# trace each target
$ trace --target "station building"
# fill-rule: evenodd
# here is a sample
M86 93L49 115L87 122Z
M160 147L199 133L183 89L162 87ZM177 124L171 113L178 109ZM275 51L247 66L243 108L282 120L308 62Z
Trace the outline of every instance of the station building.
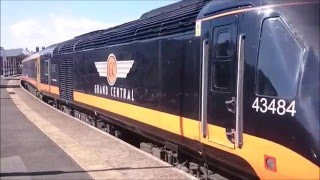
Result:
M0 59L0 75L6 76L10 76L17 75L21 74L21 66L22 59L23 59L32 53L33 52L30 52L26 49L20 48L14 49L10 49L6 50L2 47L1 46Z

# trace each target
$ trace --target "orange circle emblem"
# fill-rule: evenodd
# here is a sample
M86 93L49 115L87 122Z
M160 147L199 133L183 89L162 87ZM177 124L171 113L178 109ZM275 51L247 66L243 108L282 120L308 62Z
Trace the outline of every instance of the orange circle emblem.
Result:
M117 65L116 58L114 54L110 54L108 57L107 62L107 78L108 82L110 85L114 85L116 81L117 77Z

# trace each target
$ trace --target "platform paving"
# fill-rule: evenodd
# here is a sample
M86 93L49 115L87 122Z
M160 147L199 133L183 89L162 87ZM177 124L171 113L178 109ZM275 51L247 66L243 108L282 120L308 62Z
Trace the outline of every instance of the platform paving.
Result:
M36 125L40 129L62 149L94 179L195 179L195 178L172 166L128 144L81 121L62 113L38 100L22 89L13 88L6 90L15 94L9 94L19 109L28 117L29 121Z
M5 88L1 88L1 102L0 106L1 120L1 151L0 178L3 179L92 179L92 177L82 168L67 154L29 120L27 118L16 106Z
M9 77L0 76L0 88L19 88L20 86L20 80L21 76L7 76Z

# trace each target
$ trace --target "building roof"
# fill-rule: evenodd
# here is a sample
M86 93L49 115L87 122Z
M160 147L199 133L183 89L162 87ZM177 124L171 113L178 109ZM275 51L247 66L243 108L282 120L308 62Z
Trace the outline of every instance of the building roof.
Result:
M22 48L18 48L16 49L11 49L7 50L3 49L0 49L1 52L0 55L4 57L5 56L19 56L24 55L22 56L30 55L31 53Z

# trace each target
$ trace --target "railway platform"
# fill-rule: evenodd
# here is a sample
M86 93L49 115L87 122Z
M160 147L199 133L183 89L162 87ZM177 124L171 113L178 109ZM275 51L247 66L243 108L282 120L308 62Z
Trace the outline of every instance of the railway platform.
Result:
M20 149L14 157L20 161L19 156L27 151L38 155L31 156L28 163L35 164L46 164L41 167L34 167L30 173L30 169L18 166L10 165L10 160L4 159L7 164L7 168L1 170L1 178L13 177L15 179L19 176L44 179L47 176L53 179L88 179L196 179L182 170L176 168L129 144L83 122L77 119L67 115L54 108L49 106L37 99L21 88L1 88L1 152L2 148L9 148L10 144L9 140L3 142L2 137L9 139L16 144L16 149ZM30 129L22 131L20 130L24 123L29 125ZM19 132L24 139L17 140L14 134ZM7 129L7 134L3 134L2 128L6 128L6 126L12 127ZM34 138L38 139L42 137L42 141L35 141ZM3 153L1 155L1 167L3 167L2 157ZM13 114L17 117L8 117ZM52 166L48 165L55 164Z
M1 76L0 81L0 88L19 88L20 86L20 80L21 76L11 76L7 77Z
M0 173L1 179L82 179L90 179L89 174L85 171L48 137L40 130L18 109L5 88L1 88L1 142L1 169ZM10 82L10 84L15 84L15 82Z

